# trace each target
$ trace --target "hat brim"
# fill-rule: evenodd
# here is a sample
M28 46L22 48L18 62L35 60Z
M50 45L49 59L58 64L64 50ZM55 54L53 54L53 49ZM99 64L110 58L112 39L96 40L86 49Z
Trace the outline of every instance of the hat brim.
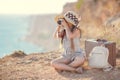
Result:
M56 22L60 19L64 19L63 18L68 22L76 26L76 23L74 22L69 18L65 16L65 13L64 15L60 14L61 15L58 15L54 18ZM77 17L78 18L77 14L75 13L74 13ZM73 12L72 11L72 13L73 13Z
M64 18L64 16L62 15L58 15L54 18L56 22L57 21L60 19Z
M54 18L56 22L60 19L64 19L63 18L68 22L74 25L76 24L74 23L70 20L68 20L70 19L63 16L65 15L58 15Z
M65 20L70 23L74 25L76 25L72 20L66 17L65 16Z

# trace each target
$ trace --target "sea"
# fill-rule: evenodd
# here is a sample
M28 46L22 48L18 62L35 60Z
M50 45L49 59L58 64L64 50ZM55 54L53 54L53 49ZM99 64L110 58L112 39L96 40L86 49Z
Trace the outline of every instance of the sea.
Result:
M23 51L28 54L30 53L37 52L42 52L45 50L43 49L42 48L42 47L36 45L24 40L25 36L29 33L29 29L31 21L31 16L29 15L0 15L0 58L6 55L8 55L15 51L19 50Z

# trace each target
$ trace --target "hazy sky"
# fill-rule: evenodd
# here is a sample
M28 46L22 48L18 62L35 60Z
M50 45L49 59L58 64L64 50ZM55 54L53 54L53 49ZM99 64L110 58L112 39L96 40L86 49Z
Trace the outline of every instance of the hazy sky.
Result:
M54 13L58 13L62 12L62 8L65 3L68 2L74 2L78 0L0 0L0 14L45 14Z

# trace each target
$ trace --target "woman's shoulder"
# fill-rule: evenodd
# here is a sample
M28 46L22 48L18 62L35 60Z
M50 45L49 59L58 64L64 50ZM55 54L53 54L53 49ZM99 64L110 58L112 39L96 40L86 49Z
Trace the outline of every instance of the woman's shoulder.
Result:
M76 37L80 37L80 30L76 28L74 31L75 38Z
M75 28L74 32L80 34L80 29L79 28Z

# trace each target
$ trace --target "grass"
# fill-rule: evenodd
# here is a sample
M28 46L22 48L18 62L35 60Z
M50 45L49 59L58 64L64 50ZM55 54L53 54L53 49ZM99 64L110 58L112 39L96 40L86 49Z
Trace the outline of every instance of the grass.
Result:
M83 4L83 0L78 0L77 5L76 3L76 8L79 9L80 9L81 5Z

